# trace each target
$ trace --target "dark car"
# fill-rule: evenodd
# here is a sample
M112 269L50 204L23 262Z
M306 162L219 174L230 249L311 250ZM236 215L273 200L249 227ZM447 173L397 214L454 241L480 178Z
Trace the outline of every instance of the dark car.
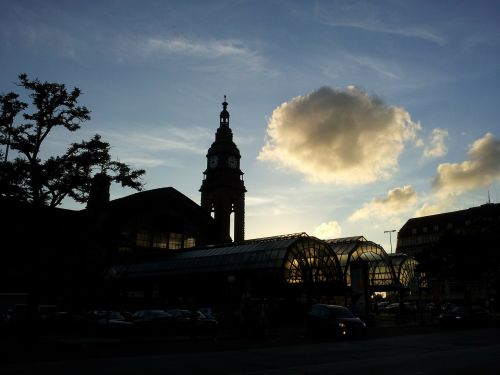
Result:
M306 317L306 325L308 332L315 335L339 337L363 337L366 333L366 324L359 318L353 315L353 313L346 307L337 305L315 304L310 309Z
M390 314L403 313L403 314L414 313L416 312L416 304L411 302L405 302L402 304L398 302L394 303L392 303L388 304L380 310L381 312Z
M173 319L172 315L167 312L163 310L153 309L146 309L142 310L139 310L134 313L131 318L137 330L142 331L146 331L150 333L168 333L171 331L173 324Z
M449 326L475 326L486 325L490 323L493 317L491 313L486 309L480 306L466 306L454 305L456 306L451 306L439 316L439 322L444 325Z
M194 327L197 333L206 334L213 334L217 332L218 328L218 321L212 317L208 317L199 310L193 311L185 309L172 309L167 311L173 318L175 330L180 333L185 333L190 332Z
M89 330L94 330L98 333L114 333L118 334L125 333L129 333L132 331L134 324L126 319L124 315L120 312L116 311L102 310L96 310L88 312L86 316L87 320L86 323Z

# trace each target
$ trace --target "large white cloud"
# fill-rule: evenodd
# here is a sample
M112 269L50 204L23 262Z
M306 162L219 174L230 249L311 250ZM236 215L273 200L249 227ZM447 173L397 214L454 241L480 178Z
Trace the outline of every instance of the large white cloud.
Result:
M393 189L388 192L387 197L381 198L375 198L371 201L364 204L361 208L357 210L349 217L349 221L354 221L377 218L387 218L407 211L413 207L417 200L417 194L411 186L405 186Z
M492 133L488 133L483 137L476 140L470 147L468 153L468 160L461 163L443 163L438 166L436 175L433 182L433 186L439 196L458 195L478 188L485 187L499 180L500 180L500 140L494 137Z
M420 125L412 121L409 113L402 108L388 105L380 98L353 87L342 90L323 87L307 95L295 97L290 101L284 103L274 110L267 127L267 138L258 158L262 160L274 162L279 166L302 173L311 182L320 183L364 184L388 177L398 169L398 158L404 149L405 143L415 138Z

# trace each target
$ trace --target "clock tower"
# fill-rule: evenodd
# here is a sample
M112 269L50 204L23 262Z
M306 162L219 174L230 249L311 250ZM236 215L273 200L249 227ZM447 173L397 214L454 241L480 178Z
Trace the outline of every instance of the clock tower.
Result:
M227 109L228 104L224 95L223 109L220 114L220 124L215 135L215 139L207 153L207 169L203 172L204 178L200 189L201 195L201 206L209 212L213 213L219 232L219 239L224 242L231 241L230 225L231 215L234 212L234 232L233 237L235 242L244 241L245 219L245 194L246 190L243 179L243 173L240 169L240 152L233 140L233 134L229 124L229 113Z

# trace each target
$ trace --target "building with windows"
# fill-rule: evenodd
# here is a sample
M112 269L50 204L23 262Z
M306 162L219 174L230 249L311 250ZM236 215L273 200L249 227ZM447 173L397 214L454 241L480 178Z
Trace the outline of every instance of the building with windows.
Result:
M398 233L397 247L396 253L412 255L419 263L419 268L428 276L429 290L433 299L485 302L491 299L498 300L497 294L500 289L500 258L497 250L500 239L500 204L487 203L483 205L463 210L410 219L406 222Z
M414 256L418 259L419 255L426 252L431 249L443 239L452 236L474 235L481 236L487 236L496 232L500 225L500 204L489 203L480 206L458 211L444 213L414 218L408 220L398 232L396 252Z
M105 281L105 270L116 264L128 264L161 258L164 253L208 245L220 242L214 219L200 206L173 188L169 187L136 193L123 198L101 203L99 207L77 211L46 207L40 208L14 202L0 201L0 211L6 214L0 217L0 234L2 238L2 254L3 260L0 264L0 293L29 293L45 303L74 306L99 303L106 300L103 288Z

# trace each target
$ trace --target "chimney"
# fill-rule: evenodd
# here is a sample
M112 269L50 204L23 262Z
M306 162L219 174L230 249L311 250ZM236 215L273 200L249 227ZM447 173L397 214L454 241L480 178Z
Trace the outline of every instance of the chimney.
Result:
M87 204L87 209L98 209L102 208L109 202L110 198L110 178L104 173L97 173L92 179L91 187Z

